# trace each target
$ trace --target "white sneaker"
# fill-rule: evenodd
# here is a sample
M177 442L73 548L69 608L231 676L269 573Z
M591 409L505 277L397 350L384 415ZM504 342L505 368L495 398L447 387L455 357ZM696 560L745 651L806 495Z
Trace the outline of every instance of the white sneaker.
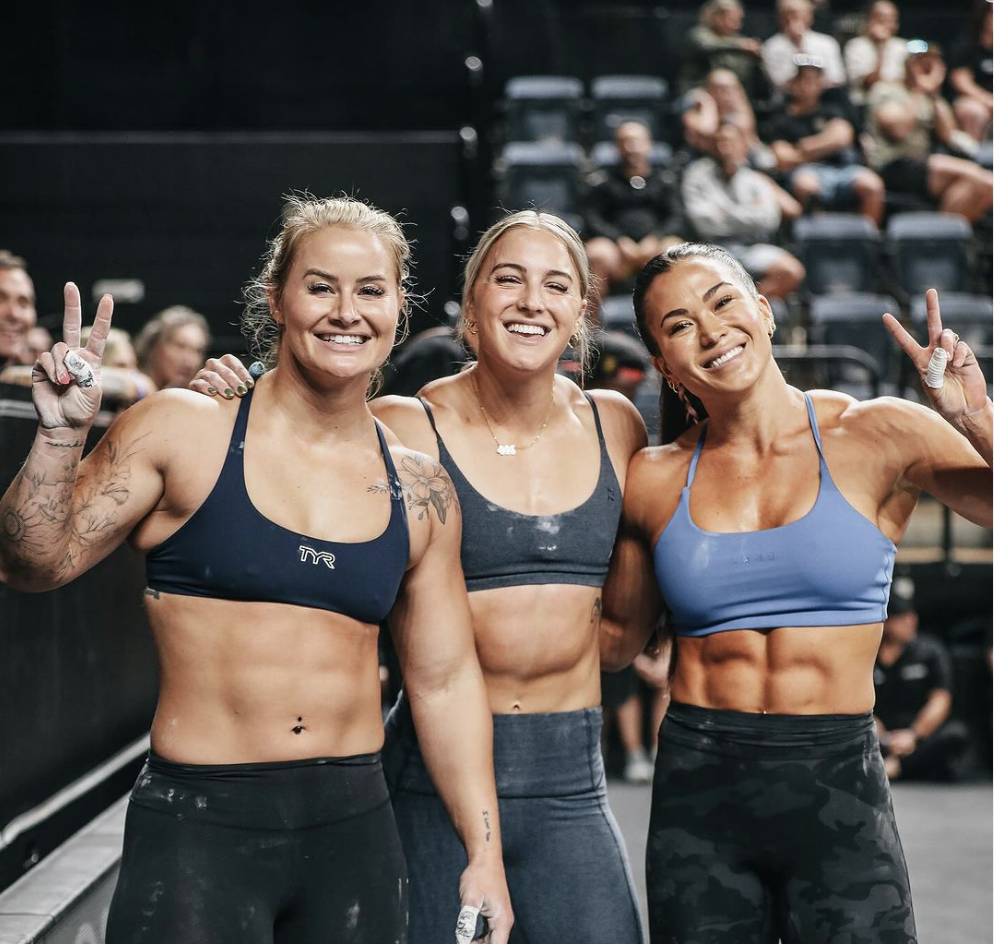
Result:
M637 750L627 755L623 776L624 780L629 783L642 784L651 783L653 776L653 767L643 750Z

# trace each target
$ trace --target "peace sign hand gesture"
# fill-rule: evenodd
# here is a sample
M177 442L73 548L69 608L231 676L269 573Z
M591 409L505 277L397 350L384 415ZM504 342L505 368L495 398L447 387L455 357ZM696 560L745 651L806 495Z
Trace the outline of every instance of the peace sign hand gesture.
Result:
M957 429L964 418L983 409L987 402L987 386L983 374L971 349L955 332L942 326L937 292L931 288L926 294L927 323L929 340L927 347L921 347L891 314L884 314L883 319L886 327L910 358L936 411ZM936 348L942 348L948 356L941 386L932 388L925 383L929 363Z
M32 371L32 397L41 426L46 429L71 428L86 428L92 423L101 402L100 368L104 347L112 319L113 298L106 294L100 300L86 348L80 348L81 324L81 302L78 287L69 281L64 288L65 309L63 325L63 340L53 346L51 352L42 352Z

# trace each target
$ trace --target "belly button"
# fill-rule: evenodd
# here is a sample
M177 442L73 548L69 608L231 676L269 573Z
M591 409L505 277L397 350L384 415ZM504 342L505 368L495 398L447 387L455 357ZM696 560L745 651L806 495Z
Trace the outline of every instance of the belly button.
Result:
M298 724L292 728L292 732L296 735L300 735L305 729L301 722L302 722L302 717L298 717L297 720Z
M512 704L511 709L513 712L520 711L521 707L520 703L516 703Z

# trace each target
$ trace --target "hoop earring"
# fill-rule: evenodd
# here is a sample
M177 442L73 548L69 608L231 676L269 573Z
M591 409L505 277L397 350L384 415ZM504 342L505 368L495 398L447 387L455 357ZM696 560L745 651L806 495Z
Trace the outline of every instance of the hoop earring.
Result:
M464 318L463 321L463 325L464 329L474 336L478 334L478 329L477 322Z
M682 388L671 380L667 379L667 384L671 390L675 393L679 395L681 392Z
M581 327L577 326L568 339L568 346L572 348L578 346L583 339L584 334Z

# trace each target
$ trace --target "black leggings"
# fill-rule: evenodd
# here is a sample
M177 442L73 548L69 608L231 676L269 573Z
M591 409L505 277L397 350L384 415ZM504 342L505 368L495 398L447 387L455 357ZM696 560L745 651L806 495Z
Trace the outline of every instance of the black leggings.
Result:
M758 715L672 704L660 732L647 853L647 877L651 944L827 944L914 944L916 937L907 872L871 715Z
M151 755L134 788L127 815L121 871L108 918L106 944L401 944L406 941L407 882L406 871L378 754L295 762L207 766L179 765Z

